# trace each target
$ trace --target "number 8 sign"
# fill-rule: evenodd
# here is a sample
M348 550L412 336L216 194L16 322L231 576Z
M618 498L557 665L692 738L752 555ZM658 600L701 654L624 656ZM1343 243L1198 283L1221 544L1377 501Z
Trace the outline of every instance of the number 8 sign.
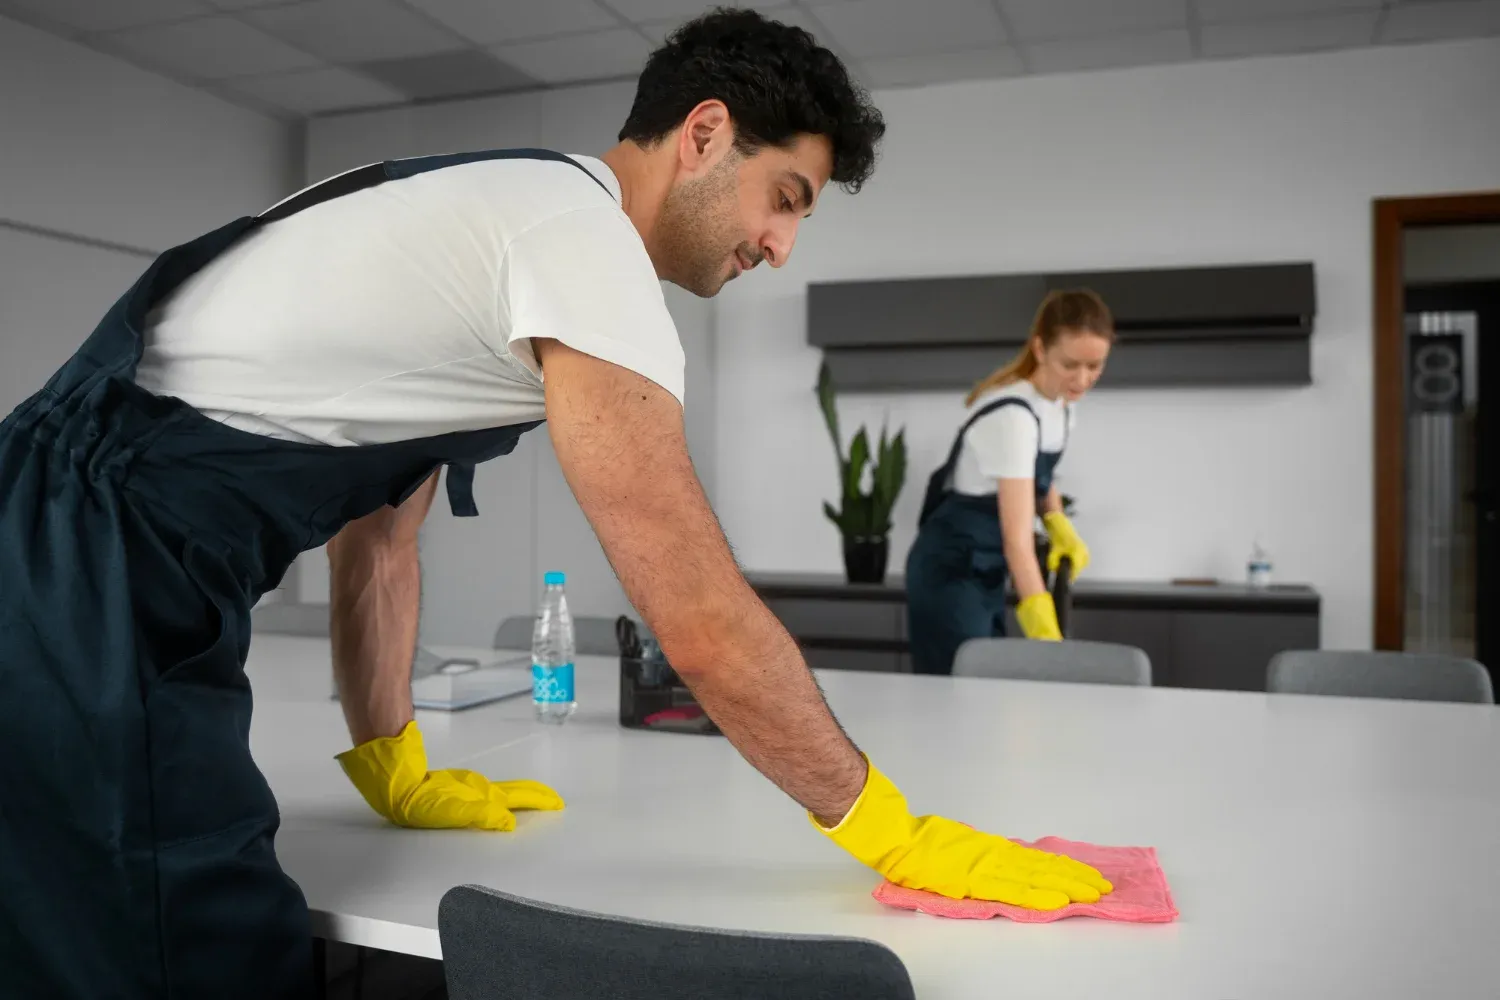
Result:
M1443 413L1461 413L1464 405L1463 334L1448 334L1414 335L1409 338L1408 361L1408 406L1410 412Z

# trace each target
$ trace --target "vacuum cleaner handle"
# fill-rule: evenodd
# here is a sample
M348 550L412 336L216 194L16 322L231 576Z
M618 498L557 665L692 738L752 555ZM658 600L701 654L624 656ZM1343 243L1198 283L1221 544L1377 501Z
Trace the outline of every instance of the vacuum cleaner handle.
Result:
M1072 568L1071 559L1065 556L1060 561L1051 585L1051 591L1056 611L1059 629L1064 638L1068 637L1071 614L1072 592Z

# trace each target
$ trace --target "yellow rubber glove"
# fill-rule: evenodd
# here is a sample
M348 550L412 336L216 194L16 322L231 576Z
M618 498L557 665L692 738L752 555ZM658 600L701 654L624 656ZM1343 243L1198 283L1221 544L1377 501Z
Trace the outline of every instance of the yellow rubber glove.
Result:
M396 825L419 828L474 828L502 831L514 830L515 820L512 810L561 810L565 806L560 796L547 786L531 781L492 782L476 772L457 769L429 771L421 734L414 720L396 737L377 738L336 756L348 777L374 811Z
M1062 637L1054 600L1050 593L1043 591L1019 601L1016 611L1017 620L1027 638L1041 640L1060 641Z
M969 898L996 901L1038 910L1058 910L1071 902L1092 903L1114 888L1097 870L1073 859L1030 848L938 816L913 817L900 791L871 764L864 790L847 816L832 830L812 823L849 853L896 884L957 899Z
M1090 563L1090 554L1089 550L1066 515L1060 512L1051 512L1043 516L1043 523L1050 541L1048 560L1048 574L1055 574L1062 558L1070 558L1072 575L1075 580Z

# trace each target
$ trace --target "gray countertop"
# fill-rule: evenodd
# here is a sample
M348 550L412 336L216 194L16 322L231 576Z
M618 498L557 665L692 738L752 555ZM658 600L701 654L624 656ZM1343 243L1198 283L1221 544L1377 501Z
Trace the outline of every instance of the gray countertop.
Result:
M1072 587L1075 608L1159 608L1210 609L1231 607L1238 610L1316 612L1320 606L1320 594L1310 586L1294 584L1257 588L1240 583L1182 584L1160 581L1095 580L1085 576ZM823 573L751 572L746 576L763 599L803 599L905 602L904 580L899 574L890 574L884 584L848 584L842 575Z

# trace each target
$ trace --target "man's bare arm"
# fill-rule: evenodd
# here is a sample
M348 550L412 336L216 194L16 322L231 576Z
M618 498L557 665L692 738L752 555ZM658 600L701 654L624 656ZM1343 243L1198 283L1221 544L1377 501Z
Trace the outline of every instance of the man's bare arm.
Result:
M331 577L330 624L334 669L347 726L356 745L381 737L396 737L413 717L410 678L420 615L420 566L418 554L418 532L432 502L438 478L435 474L397 509L385 507L344 527L327 545Z
M856 801L865 783L866 762L834 720L794 641L744 580L703 492L687 451L681 407L665 390L635 373L576 351L554 340L533 342L545 373L548 426L562 470L630 599L659 640L665 655L721 730L749 762L828 827L839 822Z

